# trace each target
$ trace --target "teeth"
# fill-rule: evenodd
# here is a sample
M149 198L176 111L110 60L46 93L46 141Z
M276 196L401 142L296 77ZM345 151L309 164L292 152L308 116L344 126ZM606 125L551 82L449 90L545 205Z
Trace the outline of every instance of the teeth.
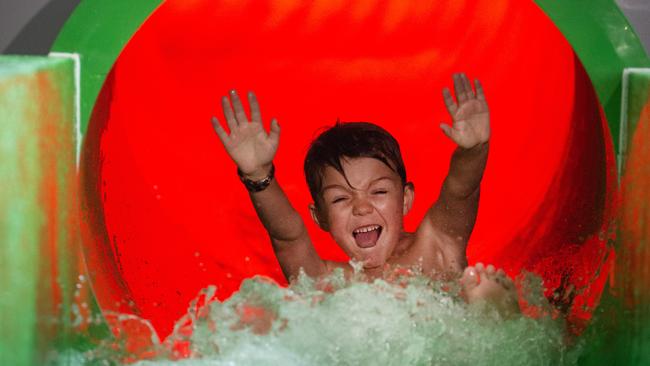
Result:
M361 228L354 230L353 234L354 233L362 233L369 232L375 230L377 230L381 227L378 225L371 225L373 226L369 226Z

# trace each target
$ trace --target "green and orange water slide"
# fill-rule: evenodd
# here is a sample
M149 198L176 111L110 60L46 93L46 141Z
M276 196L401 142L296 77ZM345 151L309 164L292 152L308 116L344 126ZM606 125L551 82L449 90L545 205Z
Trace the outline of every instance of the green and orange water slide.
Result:
M43 363L52 351L73 347L83 348L84 339L92 332L110 337L111 329L104 323L95 321L102 310L150 316L159 333L167 333L163 317L139 296L136 281L128 278L128 263L117 250L122 247L104 243L116 221L107 220L99 193L103 182L94 172L107 160L100 135L111 129L111 125L92 125L108 120L120 111L108 101L118 97L119 71L113 68L123 51L147 21L160 13L171 14L188 10L175 1L162 2L153 0L130 2L121 0L109 2L81 2L61 31L48 57L0 56L0 239L0 365L30 365ZM603 207L612 208L611 222L599 226L611 228L611 240L605 240L607 253L595 259L598 265L584 265L604 272L593 276L605 289L593 296L599 304L580 331L589 343L581 360L584 365L615 364L641 365L650 362L650 275L646 269L650 264L650 148L650 62L626 20L611 0L561 2L546 0L536 0L536 4L556 26L571 46L594 88L606 122L604 146L612 145L616 182ZM480 14L450 6L454 1L444 1L443 10L464 12L483 19ZM495 25L496 35L504 35L517 29ZM499 75L499 62L495 61L485 73ZM501 1L503 11L522 1ZM242 16L233 4L231 17ZM250 273L243 271L235 276L239 281ZM523 264L512 264L512 270L524 268Z

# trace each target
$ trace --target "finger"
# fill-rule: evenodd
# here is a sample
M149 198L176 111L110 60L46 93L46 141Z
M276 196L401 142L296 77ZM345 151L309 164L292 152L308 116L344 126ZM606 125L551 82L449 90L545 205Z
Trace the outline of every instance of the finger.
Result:
M452 116L455 115L456 111L457 111L458 107L453 98L449 89L444 87L443 92L443 99L446 107L448 111Z
M279 123L278 125L277 119L273 118L271 122L270 129L269 137L274 143L278 143L279 142L280 128Z
M237 127L237 122L234 115L230 102L228 98L224 96L223 98L222 96L222 109L223 109L227 124L231 132Z
M457 74L459 73L453 75L454 87L455 92L458 103L459 105L467 100L467 96L465 90L465 86L462 80L461 74Z
M475 79L474 84L475 84L477 99L482 100L480 101L485 101L485 97L482 85L478 79Z
M461 75L461 79L463 83L464 90L468 99L472 99L476 97L474 93L470 82L466 75L463 72Z
M231 90L231 98L235 116L237 123L240 124L248 123L248 119L241 101L238 95L235 90Z
M260 107L259 109L259 104L255 95L252 91L248 91L248 99L250 107L251 113L251 122L254 123L262 123L261 116Z
M215 131L222 143L225 144L228 138L228 135L221 125L216 117L212 117L212 124Z
M452 127L446 124L442 123L441 122L440 127L444 133L447 137L453 140L453 131Z

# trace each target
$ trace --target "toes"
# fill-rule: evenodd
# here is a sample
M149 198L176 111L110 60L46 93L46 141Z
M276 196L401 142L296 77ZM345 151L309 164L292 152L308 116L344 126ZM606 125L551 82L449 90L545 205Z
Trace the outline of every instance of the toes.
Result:
M511 290L514 286L514 283L510 278L502 269L498 269L495 274L494 280L507 290Z
M514 289L514 283L511 279L511 278L505 275L503 277L499 277L499 282L505 289L509 291L513 289Z
M485 278L491 281L496 281L496 271L495 267L491 264L490 264L486 266L484 272L480 274Z
M480 273L485 271L485 267L484 267L483 263L479 262L475 264L474 268Z
M475 267L469 266L466 267L460 280L461 284L466 292L474 288L478 285L480 280L478 272Z

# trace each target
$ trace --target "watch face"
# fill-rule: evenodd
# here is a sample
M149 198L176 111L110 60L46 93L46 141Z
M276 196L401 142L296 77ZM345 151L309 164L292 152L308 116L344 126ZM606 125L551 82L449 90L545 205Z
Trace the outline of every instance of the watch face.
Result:
M268 187L272 180L273 180L275 168L273 164L268 176L258 181L254 181L246 178L242 176L242 174L238 169L238 174L241 180L249 191L258 192L263 190Z

